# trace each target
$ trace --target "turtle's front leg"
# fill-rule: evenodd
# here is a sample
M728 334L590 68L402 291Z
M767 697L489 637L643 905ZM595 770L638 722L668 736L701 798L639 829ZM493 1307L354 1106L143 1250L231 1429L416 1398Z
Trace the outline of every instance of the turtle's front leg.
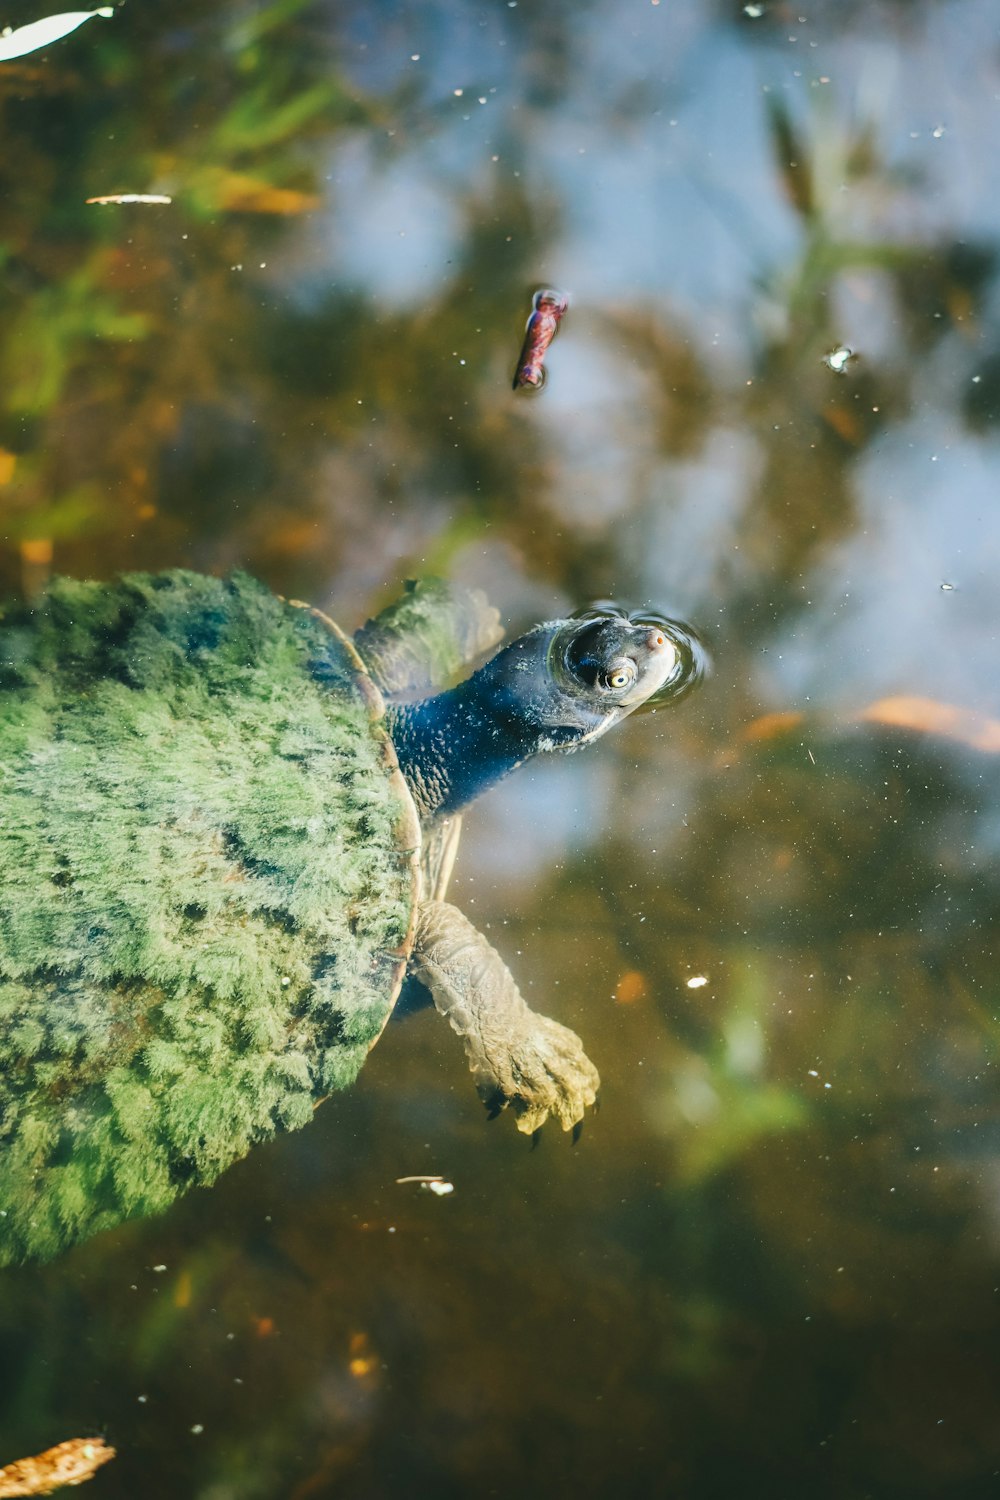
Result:
M532 1134L551 1114L568 1131L582 1119L587 1106L594 1104L600 1079L575 1033L528 1008L502 958L458 909L442 901L426 901L420 909L411 968L417 978L431 991L436 1006L461 1036L480 1097L491 1110L512 1106L519 1131Z

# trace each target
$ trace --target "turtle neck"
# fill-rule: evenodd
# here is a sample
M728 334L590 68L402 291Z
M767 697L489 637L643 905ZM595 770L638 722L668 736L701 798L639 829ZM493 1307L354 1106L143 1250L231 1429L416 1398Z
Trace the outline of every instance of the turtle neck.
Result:
M434 697L412 704L388 706L387 721L399 762L423 818L452 814L536 753L569 746L591 727L592 716L581 712L552 682L545 661L554 626L543 624L508 646L465 682Z

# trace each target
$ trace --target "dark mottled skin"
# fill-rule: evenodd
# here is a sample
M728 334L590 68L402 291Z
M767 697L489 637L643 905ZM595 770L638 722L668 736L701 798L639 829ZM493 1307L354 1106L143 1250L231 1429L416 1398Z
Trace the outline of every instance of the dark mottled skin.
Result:
M400 764L423 818L453 813L534 754L556 750L571 750L603 733L663 685L662 665L674 659L672 646L657 630L618 619L599 623L558 621L538 626L502 650L466 682L435 697L410 705L391 706L388 724ZM594 638L593 660L583 664L583 675L573 675L572 668L559 674L550 668L554 642L565 644L570 633ZM636 664L637 678L616 691L600 681L601 658L613 663L624 657ZM655 635L663 645L650 644Z
M594 1103L600 1078L574 1032L529 1009L501 958L460 912L443 900L443 884L430 871L427 850L434 842L434 829L456 823L453 815L479 793L536 753L573 750L597 737L684 673L684 657L664 629L647 618L636 622L612 609L538 626L500 652L465 683L420 703L389 706L388 722L397 756L425 827L425 883L429 896L420 905L410 972L430 990L435 1005L461 1037L480 1097L493 1114L510 1105L521 1131L533 1132L551 1115L566 1129L577 1128L587 1107Z

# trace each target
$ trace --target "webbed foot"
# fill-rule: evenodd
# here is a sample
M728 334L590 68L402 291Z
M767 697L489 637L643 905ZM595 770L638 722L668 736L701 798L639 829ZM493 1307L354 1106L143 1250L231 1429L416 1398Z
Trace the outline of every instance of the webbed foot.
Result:
M524 1007L523 1023L514 1035L504 1037L501 1046L493 1045L488 1052L465 1042L478 1093L491 1114L510 1107L519 1131L532 1136L549 1117L558 1121L564 1131L574 1130L576 1138L587 1107L594 1105L600 1080L577 1035L569 1029Z
M573 1130L596 1100L600 1079L575 1032L529 1009L501 958L459 910L441 901L428 901L421 909L413 958L414 972L432 993L436 1006L461 1036L479 1095L492 1118L509 1106L522 1133L533 1135L550 1116L566 1131Z

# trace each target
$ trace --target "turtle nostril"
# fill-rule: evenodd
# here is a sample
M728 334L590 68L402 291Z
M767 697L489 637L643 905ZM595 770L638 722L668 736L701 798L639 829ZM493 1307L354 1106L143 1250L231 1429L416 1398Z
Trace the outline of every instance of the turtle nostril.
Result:
M650 650L662 650L666 644L666 638L662 632L654 628L649 631L646 640L647 645Z

